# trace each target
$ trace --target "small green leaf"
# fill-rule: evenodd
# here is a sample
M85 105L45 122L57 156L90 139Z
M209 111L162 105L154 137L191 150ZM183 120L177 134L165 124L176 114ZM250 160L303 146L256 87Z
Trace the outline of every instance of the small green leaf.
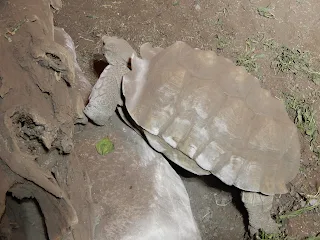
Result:
M114 146L111 140L107 138L105 138L101 140L96 144L96 148L97 152L101 155L104 155L113 151L114 150Z
M308 129L307 128L306 133L308 136L312 136L314 134L315 130L316 129Z
M264 58L265 56L265 54L260 54L256 55L256 58Z
M94 15L86 15L86 17L93 19L98 19L98 17Z

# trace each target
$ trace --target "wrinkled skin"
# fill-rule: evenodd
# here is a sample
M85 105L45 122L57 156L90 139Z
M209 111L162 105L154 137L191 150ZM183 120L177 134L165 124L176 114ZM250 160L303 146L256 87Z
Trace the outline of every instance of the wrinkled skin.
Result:
M130 71L127 65L130 58L132 54L136 54L132 47L125 41L114 37L109 37L105 36L102 40L107 42L107 44L103 46L103 51L105 52L105 56L109 64L104 70L101 74L97 82L94 86L92 91L89 97L89 103L85 106L84 112L88 118L90 118L95 124L100 125L105 125L110 117L113 115L118 104L121 105L122 101L121 100L120 93L122 76L126 74ZM121 54L117 53L121 52Z

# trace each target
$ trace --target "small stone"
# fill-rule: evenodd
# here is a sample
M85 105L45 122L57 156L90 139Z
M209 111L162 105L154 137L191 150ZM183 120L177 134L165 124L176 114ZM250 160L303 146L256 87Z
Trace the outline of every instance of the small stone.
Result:
M290 190L290 195L293 196L295 195L295 192L293 188Z
M200 5L198 4L195 5L195 10L200 11L201 9Z
M306 202L302 200L300 203L301 208L302 207L305 207L306 203Z
M30 22L34 22L38 20L39 20L39 19L37 15L32 15L29 19Z
M311 199L309 202L310 207L311 206L314 206L318 204L318 199Z

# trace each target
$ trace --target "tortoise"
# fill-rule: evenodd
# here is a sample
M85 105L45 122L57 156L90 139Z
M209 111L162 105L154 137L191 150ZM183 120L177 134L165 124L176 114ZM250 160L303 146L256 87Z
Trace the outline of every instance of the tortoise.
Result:
M178 41L165 48L153 47L149 42L140 46L140 59L129 43L116 37L102 36L104 53L109 65L102 73L91 94L89 102L84 111L87 116L98 124L103 125L114 112L118 103L122 105L121 92L123 96L123 108L128 114L121 114L123 119L131 118L152 147L183 168L197 175L214 175L228 185L233 185L242 190L242 200L248 212L250 233L255 234L260 229L270 233L279 231L279 226L270 216L274 194L284 194L288 192L286 185L297 176L300 163L300 145L297 128L288 116L284 104L260 86L259 80L247 72L244 67L237 66L230 60L218 55L214 52L193 48L185 42ZM131 69L127 66L131 63Z

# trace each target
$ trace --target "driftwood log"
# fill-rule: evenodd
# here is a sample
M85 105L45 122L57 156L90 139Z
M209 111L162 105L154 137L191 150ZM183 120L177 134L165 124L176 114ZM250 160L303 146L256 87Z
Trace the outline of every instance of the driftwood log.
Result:
M73 226L79 221L76 212L72 205L66 192L57 181L51 169L52 164L44 164L51 153L55 151L62 156L71 152L73 148L73 136L76 123L86 123L87 119L83 114L84 102L90 91L90 84L84 81L79 81L79 68L76 62L74 50L63 46L63 29L55 28L53 22L53 11L59 9L62 5L60 0L34 0L30 1L17 0L13 1L3 1L0 5L1 19L6 20L0 22L1 30L7 30L0 38L0 194L0 220L5 211L7 193L18 199L33 198L38 202L44 217L49 239L59 239Z

